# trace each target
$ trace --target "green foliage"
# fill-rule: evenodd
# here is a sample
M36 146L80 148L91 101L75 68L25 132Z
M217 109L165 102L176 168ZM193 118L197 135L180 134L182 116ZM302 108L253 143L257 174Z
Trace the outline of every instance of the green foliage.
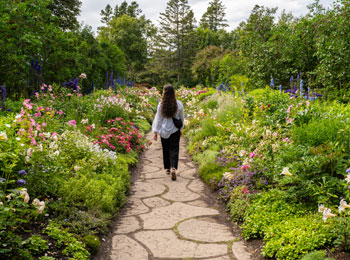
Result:
M43 239L41 235L32 235L31 237L24 241L24 246L30 250L32 252L36 254L46 251L49 247L48 248L48 243L47 241Z
M86 245L90 250L93 254L97 252L99 248L101 243L100 242L99 238L93 235L86 235L84 238L84 242Z
M278 260L299 259L303 255L313 250L331 245L336 236L332 231L333 227L332 225L325 223L317 216L308 215L310 216L296 217L292 217L280 222L274 222L271 226L266 229L265 237L264 238L265 244L263 248L263 255L274 258Z
M206 12L203 15L201 19L201 26L204 28L208 28L212 31L216 31L221 27L223 28L229 26L225 23L228 21L224 19L225 15L225 7L220 0L212 0L214 1L210 2Z
M242 192L242 187L239 186L234 189L231 194L229 202L227 204L227 208L230 214L230 217L232 221L236 223L240 223L243 221L245 214L246 210L249 208L250 204L250 197Z
M326 252L321 250L319 251L314 251L310 253L309 253L301 258L301 260L330 260L330 259L326 257Z
M74 237L72 234L62 228L61 226L54 222L52 222L44 229L43 233L48 235L48 236L56 241L56 243L57 247L62 248L62 254L66 256L73 257L70 259L79 260L85 260L89 259L90 255L88 251L85 249L85 245Z

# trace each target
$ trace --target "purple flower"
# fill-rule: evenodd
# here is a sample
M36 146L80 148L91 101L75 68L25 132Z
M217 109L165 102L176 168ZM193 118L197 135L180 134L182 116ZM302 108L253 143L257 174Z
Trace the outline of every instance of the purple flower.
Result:
M27 175L27 172L24 170L20 170L18 173L18 174L23 175Z
M26 184L26 181L22 179L19 179L17 182L18 187L19 186L22 186Z
M350 169L349 167L346 171L346 173L350 173Z
M0 182L6 182L6 179L4 178L0 178Z

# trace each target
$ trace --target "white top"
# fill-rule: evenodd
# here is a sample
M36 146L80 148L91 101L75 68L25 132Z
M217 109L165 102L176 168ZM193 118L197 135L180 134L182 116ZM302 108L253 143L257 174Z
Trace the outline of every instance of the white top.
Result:
M157 108L157 112L154 120L152 126L152 131L155 133L159 133L162 138L167 139L171 136L170 135L178 131L179 129L175 127L172 118L165 118L162 116L161 109L161 103L159 103ZM184 109L183 105L181 101L177 100L177 104L178 108L176 113L174 117L178 119L181 118L182 122L184 122ZM181 131L183 128L182 126Z

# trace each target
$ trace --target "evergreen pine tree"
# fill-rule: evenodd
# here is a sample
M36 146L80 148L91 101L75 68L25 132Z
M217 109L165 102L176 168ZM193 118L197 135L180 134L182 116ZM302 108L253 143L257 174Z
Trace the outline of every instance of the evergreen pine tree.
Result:
M170 0L167 4L165 12L160 14L160 26L158 43L160 47L169 50L172 54L171 64L169 64L176 74L178 82L186 78L186 71L189 72L189 68L191 64L191 60L193 55L191 38L190 36L194 29L195 20L193 11L191 10L187 0Z
M223 28L229 26L225 23L228 21L224 18L226 14L225 13L225 7L222 2L223 1L217 0L212 0L214 1L210 2L206 12L203 15L201 19L200 25L204 28L208 28L213 31L215 32L221 28Z
M108 24L111 20L113 18L112 14L113 16L113 11L112 7L108 4L107 4L106 8L100 12L101 18L101 22L107 25L108 25Z

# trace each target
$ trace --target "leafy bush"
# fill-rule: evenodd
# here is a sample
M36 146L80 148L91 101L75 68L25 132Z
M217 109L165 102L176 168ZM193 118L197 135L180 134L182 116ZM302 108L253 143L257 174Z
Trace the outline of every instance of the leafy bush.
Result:
M89 249L90 249L91 253L93 253L93 254L97 252L100 247L100 242L99 238L93 235L86 235L84 238L84 242Z
M322 220L319 216L311 215L300 217L290 217L280 222L273 222L266 230L264 237L265 244L262 251L263 255L274 258L278 260L285 260L300 259L301 256L316 249L327 247L332 245L333 240L337 237L335 233L332 232L333 227L331 224L325 223Z
M310 253L309 253L301 258L301 260L330 260L330 259L326 257L326 252L324 251L314 251Z
M227 208L230 214L230 217L233 222L237 223L241 223L243 220L247 209L249 208L250 204L250 196L247 192L246 194L244 187L237 187L233 189L229 202L227 204Z

